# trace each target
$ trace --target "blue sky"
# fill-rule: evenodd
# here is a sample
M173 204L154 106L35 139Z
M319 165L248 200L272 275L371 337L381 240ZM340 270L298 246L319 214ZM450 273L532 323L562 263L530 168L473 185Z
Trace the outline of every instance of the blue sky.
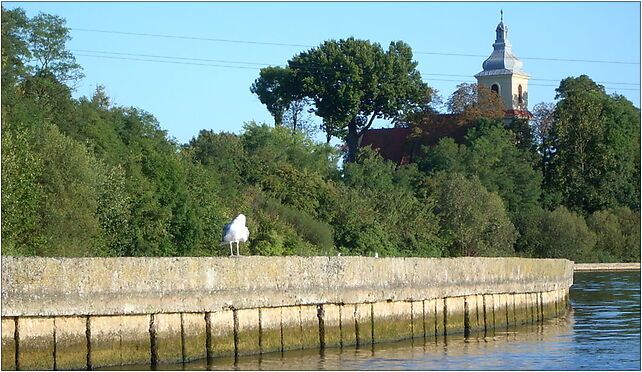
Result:
M386 49L391 41L402 40L412 47L423 79L446 99L461 82L474 82L473 75L481 70L481 64L491 52L501 8L514 52L524 62L524 70L533 76L529 84L529 107L541 102L554 102L555 89L563 78L585 74L606 87L608 93L620 93L640 108L640 2L3 2L3 6L10 9L21 6L30 17L42 12L58 15L66 19L72 38L68 45L87 75L78 83L75 97L91 96L97 84L102 84L116 105L139 107L153 114L170 136L182 143L187 142L202 129L240 133L244 122L253 120L272 124L273 120L268 111L249 90L261 67L286 64L291 57L326 40L354 37L380 43ZM192 39L120 34L115 32L192 37ZM374 126L386 126L387 122L379 121ZM170 56L176 59L152 57L148 56ZM599 63L590 61L610 61L619 63Z

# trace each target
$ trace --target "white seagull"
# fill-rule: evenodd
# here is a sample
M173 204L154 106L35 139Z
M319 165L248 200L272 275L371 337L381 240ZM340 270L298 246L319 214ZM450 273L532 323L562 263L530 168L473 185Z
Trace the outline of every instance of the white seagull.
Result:
M246 224L246 218L243 214L239 214L238 216L229 223L224 226L222 233L222 241L220 245L230 244L230 256L234 256L232 247L232 243L236 242L236 246L237 256L239 256L239 243L241 242L246 243L249 237L249 231L245 224Z

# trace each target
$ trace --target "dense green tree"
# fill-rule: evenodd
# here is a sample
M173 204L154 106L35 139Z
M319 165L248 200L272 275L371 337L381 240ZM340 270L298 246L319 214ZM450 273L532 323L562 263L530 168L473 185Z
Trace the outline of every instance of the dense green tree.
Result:
M269 66L265 68L261 69L259 78L257 78L250 88L250 91L258 96L259 100L263 103L274 118L276 127L281 126L283 122L283 115L290 106L292 102L296 101L295 93L296 89L294 85L296 84L293 71L287 68Z
M52 75L58 81L64 83L76 81L83 76L80 65L78 65L72 53L65 49L66 42L70 40L69 30L65 25L66 22L63 18L49 14L41 13L29 20L28 34L27 39L32 59L31 63L32 74L36 76L43 76L46 72Z
M346 251L351 248L362 254L371 254L375 251L381 255L442 256L445 244L438 236L438 219L433 212L434 204L433 200L419 199L415 187L421 175L414 165L396 168L392 162L383 160L374 150L366 148L361 150L356 162L344 164L344 176L343 180L348 188L345 195L339 195L340 201L336 207L338 215L334 224L339 234L339 244ZM347 203L354 202L354 206Z
M179 166L183 168L186 182L186 202L193 214L187 215L184 222L199 227L193 233L192 245L184 249L191 255L215 255L219 252L217 248L221 240L221 231L223 226L230 221L225 216L228 211L227 206L222 197L226 197L221 184L221 175L217 169L209 168L198 162L193 161L193 157L186 150L180 154Z
M518 244L523 252L533 257L552 258L566 258L578 262L598 262L598 256L594 250L597 236L587 227L584 217L562 206L552 211L537 209L524 216L521 222L521 236Z
M97 208L96 213L100 223L101 229L101 244L97 246L95 254L101 256L123 256L127 254L128 248L132 246L133 242L132 238L134 233L130 224L132 212L132 196L127 189L124 169L121 166L109 167L100 162L97 186Z
M271 128L265 124L261 125L251 122L244 125L244 132L240 139L245 150L250 156L251 167L248 167L248 181L258 180L264 175L270 174L275 168L286 163L291 164L300 171L307 170L317 172L323 176L335 176L338 157L335 150L329 145L316 144L299 131L293 133L286 128Z
M521 118L514 118L509 122L507 123L506 128L512 132L514 136L514 142L515 146L526 154L529 154L532 162L534 166L539 167L540 163L540 157L538 154L538 149L533 129L529 123L529 120Z
M34 180L37 184L33 192L42 193L42 199L37 210L38 233L46 237L46 246L31 245L37 255L74 256L94 255L100 244L100 224L96 212L99 174L98 165L83 145L60 133L55 125L44 125L33 130L29 146L39 161L40 165ZM10 177L9 184L14 181Z
M334 253L333 228L327 223L314 218L314 217L300 209L291 207L280 203L273 199L268 198L262 203L262 207L268 214L278 218L278 219L291 226L298 236L300 240L307 244L303 247L295 247L295 252L290 253L316 254L321 253L330 254ZM308 248L307 252L303 252L302 248ZM271 229L273 236L275 230Z
M595 251L599 258L600 262L640 262L640 211L634 212L626 207L619 207L611 210L597 211L590 215L586 220L587 225L596 235L596 242Z
M290 164L287 164L278 168L272 173L265 176L260 183L263 189L270 196L278 200L282 203L293 207L298 210L303 211L312 216L317 217L321 211L321 203L324 196L325 182L319 174L304 170L303 172L299 171Z
M533 168L532 155L527 151L520 149L516 142L514 133L504 127L503 121L484 119L479 119L468 131L466 137L466 144L457 145L452 138L442 138L437 146L425 149L425 156L419 158L418 163L421 169L430 173L442 171L457 172L478 177L480 181L489 191L497 193L506 203L507 207L511 214L524 213L538 205L541 192L540 186L542 179L541 173Z
M197 137L193 138L186 147L193 159L201 164L207 169L213 170L215 174L219 175L221 187L224 193L233 194L233 191L243 184L248 172L248 156L243 146L240 136L230 133L223 132L219 133L215 133L209 130L201 130Z
M325 41L320 46L294 56L288 63L287 69L291 74L283 74L291 77L274 85L269 79L260 77L253 87L258 93L269 90L257 88L264 85L271 86L279 85L279 89L274 89L269 99L261 98L263 102L286 102L293 96L299 98L307 97L312 103L314 113L323 119L327 135L338 135L346 128L345 139L348 149L347 161L355 161L359 137L371 126L375 118L393 118L416 104L425 102L431 95L431 90L421 79L420 73L416 69L417 63L413 61L411 47L400 41L391 43L386 53L379 44L352 38ZM270 67L262 71L262 76L275 69ZM280 90L286 83L288 88L282 88L286 93L281 94Z
M15 86L25 77L25 61L29 60L30 54L25 36L27 31L29 21L23 9L7 10L2 6L1 13L1 35L2 39L1 48L1 74L3 121L8 113L5 109L15 105Z
M513 246L517 237L517 233L506 212L503 202L497 194L487 191L476 176L469 177L456 173L439 173L439 185L436 211L441 220L442 235L450 242L450 256L506 256L515 254Z
M3 8L2 12L3 24L3 62L2 66L3 84L3 114L13 116L16 97L25 96L30 100L29 104L17 109L22 115L33 117L40 113L40 119L53 120L61 124L72 118L71 88L65 84L74 82L83 76L80 66L76 62L71 52L66 49L66 42L70 39L69 31L65 26L65 20L57 16L41 13L31 18L27 17L21 9L7 11ZM6 106L4 102L4 95L9 99Z
M437 146L431 147L422 147L423 152L423 156L418 157L416 161L421 170L431 173L442 171L447 171L463 173L467 171L463 160L467 153L467 149L465 145L458 145L453 138L445 137L440 139Z
M541 186L542 178L541 173L533 168L532 154L527 150L520 149L515 139L515 135L512 131L505 129L500 121L491 121L487 119L481 119L476 126L470 129L467 134L468 145L465 160L466 167L469 173L477 175L482 183L489 191L498 193L506 203L509 211L515 213L522 213L537 206L541 192Z
M42 229L42 218L40 214L45 202L45 189L39 182L39 177L43 172L44 165L42 159L32 145L33 137L30 129L16 129L5 126L2 131L2 220L2 246L4 254L19 254L32 255L46 250L45 246L47 238Z
M115 107L109 107L108 98L104 97L98 88L91 100L84 97L80 98L76 105L75 114L75 119L62 126L66 133L73 138L84 143L91 148L94 154L108 165L111 166L123 165L132 152L127 146L122 137L125 119L124 109Z
M547 192L559 193L563 204L574 210L591 212L621 205L625 205L633 209L639 210L640 198L639 190L640 176L640 112L627 100L619 96L610 96L606 94L603 87L595 83L588 76L583 75L577 78L564 79L557 90L556 98L560 99L555 108L555 119L550 128L549 139L551 150L546 182Z

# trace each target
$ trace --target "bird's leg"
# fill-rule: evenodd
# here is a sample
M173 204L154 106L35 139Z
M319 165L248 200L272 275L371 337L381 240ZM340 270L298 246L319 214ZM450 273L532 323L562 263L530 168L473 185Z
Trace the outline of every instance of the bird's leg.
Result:
M239 249L239 247L240 241L238 241L236 242L237 256L240 256Z
M228 243L230 244L230 253L231 251L230 256L233 256L233 253L232 242Z

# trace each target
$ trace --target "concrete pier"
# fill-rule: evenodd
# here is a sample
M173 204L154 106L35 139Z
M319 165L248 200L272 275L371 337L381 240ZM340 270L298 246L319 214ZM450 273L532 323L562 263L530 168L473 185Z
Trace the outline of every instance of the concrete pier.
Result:
M131 364L153 364L311 348L340 347L398 340L415 337L427 338L484 332L530 322L540 322L565 311L573 275L574 264L566 260L503 258L445 258L289 257L194 258L64 258L2 257L2 369L82 369Z

